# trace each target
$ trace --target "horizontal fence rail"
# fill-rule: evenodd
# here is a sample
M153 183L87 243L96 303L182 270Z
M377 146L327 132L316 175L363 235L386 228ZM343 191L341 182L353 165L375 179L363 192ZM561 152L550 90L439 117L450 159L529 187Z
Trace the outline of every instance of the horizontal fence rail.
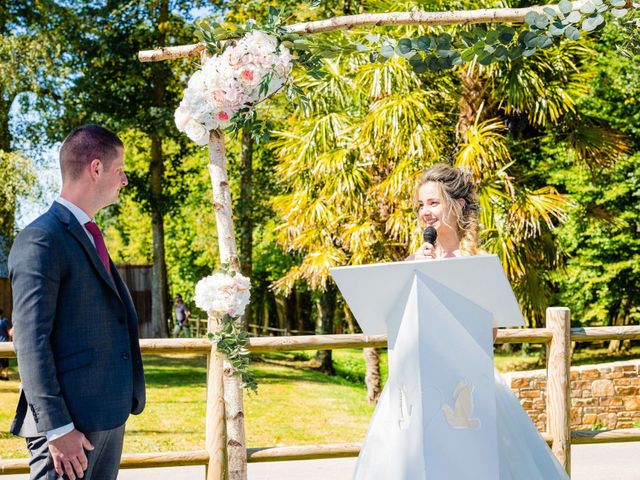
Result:
M386 348L386 336L367 336L360 334L348 334L346 335L323 335L280 337L253 337L249 339L248 350L252 352L285 351L354 348ZM176 354L183 353L206 354L211 351L211 343L206 339L181 339L140 339L140 346L143 354ZM596 342L612 340L640 340L640 326L626 326L624 327L587 327L571 328L570 333L572 342ZM524 328L520 329L499 329L495 344L514 343L549 343L551 339L551 331L545 328ZM11 342L0 342L0 358L15 358L15 351Z
M251 448L247 449L247 463L258 463L284 461L358 457L362 443L345 443L316 445ZM130 454L123 454L121 462L121 469L172 467L174 466L206 466L209 460L209 456L207 450L198 450L183 452L165 452ZM632 428L604 431L576 431L571 434L572 444L612 443L634 441L640 441L640 428ZM28 459L0 460L0 475L19 474L29 473ZM551 443L551 436L546 432L541 434L547 443Z
M367 336L360 334L351 335L323 335L284 337L258 337L250 338L248 348L252 352L315 350L328 350L348 348L382 348L387 346L386 336ZM248 463L294 460L323 459L358 456L361 443L341 443L337 444L253 448L247 448L247 459ZM207 465L209 461L209 454L206 449L184 452L165 452L126 454L122 456L121 465L122 469L180 466ZM212 354L212 344L206 339L179 339L140 339L140 347L143 354ZM628 326L626 327L587 327L570 329L570 339L574 342L596 342L612 340L640 340L640 326ZM571 444L613 443L617 442L640 441L640 428L593 431L571 431ZM536 343L549 344L552 339L552 332L548 329L499 329L495 344L512 343ZM28 459L0 460L0 475L29 473ZM0 347L0 358L15 358L15 352L12 342L1 342ZM543 432L542 436L549 444L553 440L549 432Z

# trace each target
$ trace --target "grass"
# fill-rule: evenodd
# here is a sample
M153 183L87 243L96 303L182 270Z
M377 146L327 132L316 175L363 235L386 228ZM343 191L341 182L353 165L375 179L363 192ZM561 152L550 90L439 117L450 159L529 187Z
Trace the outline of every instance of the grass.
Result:
M245 395L245 423L248 447L257 447L362 441L373 409L366 401L366 391L363 383L365 370L361 349L334 350L333 355L337 376L329 377L312 369L312 359L316 352L296 352L261 354L252 364L259 383L258 395ZM129 453L204 449L205 391L206 364L204 356L188 355L150 355L144 357L147 382L147 407L142 415L129 417L124 450ZM14 360L12 359L11 382L0 382L0 458L23 458L27 455L23 440L12 436L8 431L18 397L19 382ZM543 347L534 345L527 349L525 353L503 353L498 346L495 357L496 369L503 371L544 368ZM571 364L578 365L640 358L640 345L623 354L612 356L607 354L606 348L576 349ZM387 355L384 349L381 353L381 373L384 381L387 376Z

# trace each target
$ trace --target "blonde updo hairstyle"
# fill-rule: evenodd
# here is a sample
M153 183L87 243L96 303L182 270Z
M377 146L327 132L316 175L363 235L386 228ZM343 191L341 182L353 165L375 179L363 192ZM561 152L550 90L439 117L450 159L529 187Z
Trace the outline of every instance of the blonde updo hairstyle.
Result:
M454 213L457 220L457 232L460 239L459 251L462 256L472 256L480 253L478 238L478 217L479 207L477 193L470 174L458 168L453 167L447 164L437 164L424 172L419 178L415 192L415 210L417 214L419 207L418 196L419 189L428 182L434 182L444 202L450 213ZM419 224L422 229L426 227L419 215L417 215ZM460 205L459 199L464 200L464 205Z

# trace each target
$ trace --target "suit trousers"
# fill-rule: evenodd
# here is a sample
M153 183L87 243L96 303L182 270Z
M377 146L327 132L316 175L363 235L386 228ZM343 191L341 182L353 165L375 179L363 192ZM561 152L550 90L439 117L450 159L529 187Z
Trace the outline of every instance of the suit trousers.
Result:
M82 480L116 480L118 474L123 445L125 425L115 429L85 434L89 441L94 446L94 450L86 452L88 463L88 467ZM53 461L49 451L46 436L26 438L28 448L31 456L29 463L30 467L30 480L67 480L67 476L60 477L55 471Z

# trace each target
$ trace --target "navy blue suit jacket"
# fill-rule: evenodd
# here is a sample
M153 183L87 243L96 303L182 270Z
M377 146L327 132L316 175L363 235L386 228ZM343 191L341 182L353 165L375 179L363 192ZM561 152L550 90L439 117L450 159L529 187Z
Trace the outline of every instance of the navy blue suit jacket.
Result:
M106 270L85 231L71 212L56 201L49 210L22 231L15 240L9 256L9 271L13 293L13 309L14 339L22 385L22 390L11 432L29 438L71 423L83 433L112 429L124 424L129 414L142 412L145 404L145 385L141 355L139 351L137 314L127 288L111 262L111 276Z

